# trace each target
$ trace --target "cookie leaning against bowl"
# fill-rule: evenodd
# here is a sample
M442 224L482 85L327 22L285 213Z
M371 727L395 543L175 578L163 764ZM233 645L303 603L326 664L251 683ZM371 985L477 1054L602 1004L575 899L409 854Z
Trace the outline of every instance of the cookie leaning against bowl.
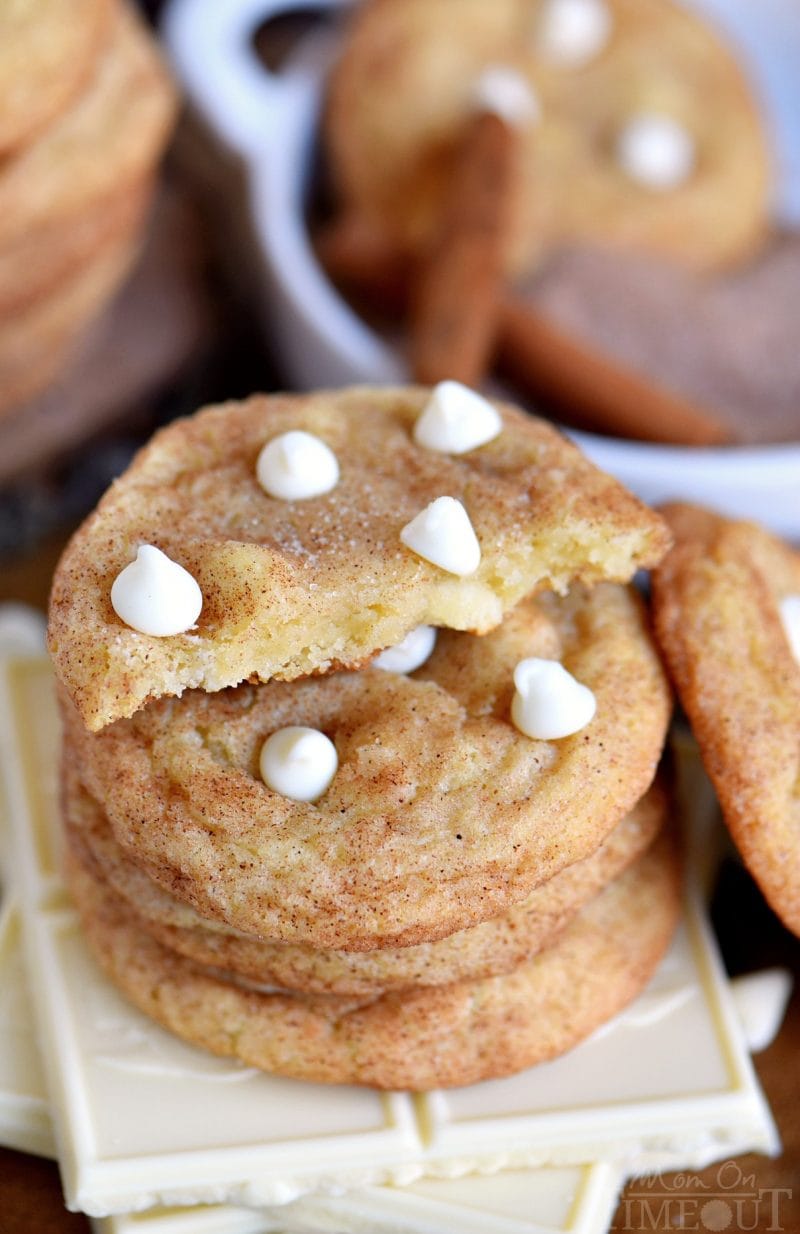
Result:
M68 842L83 864L118 895L141 927L169 949L201 965L212 966L253 982L316 994L375 995L412 986L431 986L504 974L543 949L580 909L646 851L666 821L667 801L663 788L656 784L612 832L596 852L560 872L503 915L435 942L400 948L356 953L262 940L203 917L157 885L116 842L104 812L79 782L76 758L68 742L64 755L62 775L63 812Z
M680 867L670 836L663 837L639 861L583 909L552 946L508 975L363 999L259 992L213 975L163 947L141 929L117 896L83 867L73 853L66 872L90 947L114 984L141 1010L185 1040L264 1070L318 1082L359 1084L388 1089L450 1087L506 1075L565 1052L618 1012L645 986L669 943L680 909Z
M572 60L553 41L553 24L559 21L560 0L462 0L454 29L452 0L369 0L355 8L340 60L331 73L324 121L330 167L344 209L385 229L393 245L415 254L426 250L436 233L460 135L475 109L477 88L484 70L509 69L531 88L528 121L519 122L519 185L507 268L514 276L535 270L550 249L574 239L649 251L702 271L747 259L763 241L768 221L770 180L767 138L756 102L736 58L708 23L672 0L600 0L592 7L604 14L595 48ZM519 88L497 91L499 113L519 110Z
M800 740L800 556L761 527L751 523L732 521L695 506L676 504L663 509L676 537L676 545L653 577L654 618L659 639L737 847L773 909L791 930L800 936L800 780L798 776L798 744Z
M637 568L658 562L670 540L663 521L587 460L550 426L505 404L494 404L499 435L459 456L418 445L413 432L431 393L421 388L361 388L294 396L261 396L212 408L166 427L144 448L71 541L56 571L51 598L49 643L56 671L91 730L132 714L150 698L194 687L215 690L255 677L287 679L361 663L382 648L396 644L420 623L486 632L526 593L549 586L561 591L573 580L629 579ZM195 577L204 604L195 628L169 637L142 634L120 620L111 603L111 586L144 544L154 545ZM341 474L331 490L298 501L268 496L257 480L257 461L264 445L291 430L304 430L333 452ZM481 560L462 575L424 559L400 538L409 523L443 495L463 504L451 544L459 553L474 533Z
M117 841L154 880L204 915L265 938L360 951L430 941L498 914L563 868L593 853L653 782L671 709L671 697L637 592L621 585L599 584L588 590L577 585L562 599L547 592L518 606L497 629L482 637L443 631L429 660L410 677L376 668L209 693L198 691L154 702L132 717L91 735L67 701L63 709L68 738L77 755L83 782L107 813ZM530 656L559 661L596 699L595 717L572 735L540 741L525 735L512 723L515 667ZM322 731L334 743L339 765L327 789L314 801L293 800L265 784L258 770L265 739L289 725Z

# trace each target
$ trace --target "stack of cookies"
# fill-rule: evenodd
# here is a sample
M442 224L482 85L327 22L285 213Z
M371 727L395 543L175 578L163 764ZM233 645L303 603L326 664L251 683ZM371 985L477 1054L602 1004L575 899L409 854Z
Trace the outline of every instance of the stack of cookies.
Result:
M733 519L688 503L673 503L663 509L676 543L653 576L653 617L664 656L720 802L723 817L744 862L768 902L788 929L800 937L800 779L798 775L798 735L800 731L800 553L757 524Z
M668 809L656 776L672 701L639 597L627 583L638 567L656 565L670 544L666 525L544 423L450 382L431 390L362 388L300 396L261 396L208 409L157 434L67 546L53 584L49 635L64 717L63 797L70 880L90 944L111 979L141 1009L187 1040L269 1071L319 1081L417 1089L463 1084L512 1072L568 1049L630 1000L644 986L669 941L679 910L679 871L672 839L660 833Z
M0 5L0 413L25 403L55 379L83 332L116 290L136 255L154 185L156 169L174 120L176 95L150 35L126 0L34 0L30 3Z

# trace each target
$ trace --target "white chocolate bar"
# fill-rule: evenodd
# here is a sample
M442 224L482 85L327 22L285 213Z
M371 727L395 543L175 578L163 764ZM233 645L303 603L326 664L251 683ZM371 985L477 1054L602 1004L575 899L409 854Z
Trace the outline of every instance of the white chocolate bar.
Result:
M154 1210L136 1215L95 1219L96 1234L235 1234L263 1234L272 1229L330 1230L333 1219L342 1234L356 1234L360 1228L379 1234L384 1230L449 1234L482 1233L490 1216L495 1234L524 1234L563 1231L584 1234L605 1230L621 1184L620 1169L609 1164L505 1172L491 1176L474 1176L457 1180L424 1180L403 1189L373 1187L341 1197L305 1199L274 1210L235 1209L229 1206L175 1210ZM0 1144L53 1157L55 1152L41 1066L32 1032L32 1014L19 944L19 920L10 900L0 914ZM768 1015L773 1036L785 1006L784 986L773 992L761 990L760 1016ZM763 985L763 977L775 978L774 972L736 979L740 988ZM758 1044L765 1045L763 1032Z
M286 1202L302 1195L511 1168L572 1165L599 1159L635 1162L637 1169L693 1166L750 1149L775 1152L777 1135L750 1061L719 961L695 898L673 948L648 990L627 1011L566 1056L509 1079L417 1097L307 1084L256 1073L183 1044L133 1009L104 979L87 953L58 874L55 795L57 756L50 674L46 662L12 658L0 665L0 716L7 725L2 744L15 841L15 872L39 1037L45 1060L68 1205L98 1216L162 1205L221 1203L257 1206Z
M457 1180L423 1180L405 1189L372 1187L345 1196L310 1198L267 1211L220 1205L206 1208L152 1209L144 1213L93 1219L97 1234L227 1234L264 1234L268 1231L301 1229L309 1234L334 1228L345 1234L365 1229L375 1234L401 1227L410 1234L468 1234L485 1230L488 1220L497 1234L599 1234L606 1229L621 1186L621 1171L615 1164L601 1164L513 1171L493 1176L472 1176ZM0 909L0 1145L53 1157L56 1153L42 1066L33 1032L33 1014L20 943L19 914L9 894ZM0 606L0 644L9 652L37 654L41 649L41 626L18 612L6 614ZM10 888L14 870L3 865L3 883ZM7 824L0 828L0 853L9 828Z
M613 1215L621 1182L619 1167L601 1163L590 1167L554 1167L451 1180L427 1179L405 1188L371 1187L340 1197L308 1197L281 1208L258 1212L227 1208L185 1210L182 1216L173 1211L160 1215L142 1214L136 1217L107 1218L93 1224L99 1234L272 1234L394 1234L503 1234L605 1234Z
M7 898L0 911L0 1145L43 1156L55 1156L55 1151L47 1093L33 1029L31 1004L25 980L23 959L20 943L20 921L12 902Z
M767 1048L775 1038L782 1023L793 987L793 977L788 969L772 968L758 972L736 977L730 982L738 1017L741 1023L750 1054L757 1053Z
M144 1213L95 1219L97 1234L262 1234L268 1231L328 1231L334 1228L342 1234L404 1230L411 1234L483 1234L489 1219L496 1234L595 1234L605 1231L621 1185L621 1169L611 1164L592 1165L509 1172L492 1176L477 1176L456 1180L423 1180L405 1189L373 1187L338 1197L313 1197L268 1210L216 1206L204 1208L150 1210ZM33 1017L19 940L19 914L9 897L0 912L0 1145L53 1157L56 1153L42 1068L32 1031Z

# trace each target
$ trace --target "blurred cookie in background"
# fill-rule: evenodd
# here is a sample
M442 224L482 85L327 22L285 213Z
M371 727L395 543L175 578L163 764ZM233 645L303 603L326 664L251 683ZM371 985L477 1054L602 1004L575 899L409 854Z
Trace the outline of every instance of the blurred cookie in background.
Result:
M31 495L33 477L63 460L76 447L92 439L97 457L104 456L95 439L102 430L134 432L151 427L163 395L180 376L191 384L190 372L213 342L215 319L211 300L206 246L193 204L181 187L168 181L161 189L129 276L100 314L58 356L52 385L17 408L9 408L2 417L3 450L0 456L0 485L5 486L2 509L9 527L16 523L11 499L17 479ZM87 489L85 500L73 512L68 492L49 490L48 506L54 520L62 503L62 518L74 518L95 499L91 479L84 475L78 487ZM36 347L29 314L17 318L16 346ZM104 261L123 260L131 254L112 246L108 257L96 258L102 273ZM92 468L92 451L75 460L79 475ZM53 521L47 518L39 530L46 531ZM98 279L90 264L87 279ZM10 551L12 544L0 545L0 551Z
M29 85L30 64L52 63L53 78L70 74L64 62L77 56L74 44L79 43L87 64L74 91L63 90L62 106L47 112L47 123L37 128L26 142L15 145L0 166L0 415L14 411L48 387L62 371L90 323L101 313L127 275L141 246L159 163L175 122L177 94L153 38L133 8L122 0L92 0L82 39L74 31L81 23L72 5L41 0L16 19L17 5L4 9L0 59L0 134L4 112Z
M706 270L735 263L757 249L766 229L770 152L756 100L735 55L711 25L669 0L528 0L467 1L454 6L451 0L368 0L356 7L328 87L324 126L333 182L342 207L379 223L393 245L423 257L438 230L463 131L478 110L495 111L517 134L514 198L504 254L506 269L516 275L534 270L544 254L570 239L589 239L615 247L661 254L689 267Z
M496 370L567 423L624 437L707 446L738 439L738 426L716 408L716 390L679 381L604 343L612 323L584 332L551 316L536 297L538 279L565 251L595 249L605 256L610 300L618 287L616 265L643 258L657 284L660 265L691 282L757 261L769 234L774 159L766 119L739 56L716 25L668 0L642 6L628 0L505 0L491 7L467 0L453 28L451 2L369 0L356 8L329 78L322 127L334 198L333 217L318 233L318 251L333 280L347 292L401 315L407 364L417 380L433 383L451 377L474 386ZM571 284L580 298L580 274Z
M31 139L34 134L60 114L85 85L109 32L112 0L31 0L27 4L12 1L0 7L0 155L6 155Z

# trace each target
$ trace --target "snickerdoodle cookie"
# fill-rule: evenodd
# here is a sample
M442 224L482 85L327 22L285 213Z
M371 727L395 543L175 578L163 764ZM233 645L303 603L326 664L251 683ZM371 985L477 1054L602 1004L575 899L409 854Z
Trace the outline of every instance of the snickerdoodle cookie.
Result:
M383 1088L420 1090L466 1084L511 1073L566 1051L615 1014L643 988L667 947L680 911L679 863L667 836L582 910L551 947L505 976L393 993L365 999L258 991L203 969L166 948L141 929L118 896L71 857L68 876L90 947L112 981L144 1012L181 1037L221 1055L232 1056L264 1070L319 1082L365 1084Z
M138 239L135 235L135 219L126 233L113 235L86 260L78 271L58 285L52 292L39 298L5 322L0 330L0 414L12 410L35 396L51 382L76 344L82 332L101 311L123 281L135 260L138 250Z
M63 707L70 742L76 750L85 784L109 816L116 839L158 883L202 914L264 938L360 951L430 941L498 914L565 867L593 852L650 786L661 753L671 705L670 694L638 595L622 585L599 584L589 590L576 584L563 599L547 592L523 602L485 637L443 630L429 660L411 676L371 668L294 681L247 685L213 694L197 691L153 702L136 715L92 735L66 698ZM560 661L596 698L596 715L583 729L561 739L537 740L522 734L511 720L515 665L531 656ZM272 732L295 724L323 731L337 747L339 769L316 803L293 800L266 786L259 774L260 749Z
M439 453L416 443L412 430L431 392L418 388L352 389L293 396L260 396L216 407L169 426L152 439L74 537L56 571L51 600L49 641L55 669L90 730L131 715L151 697L178 693L190 686L213 691L249 679L291 678L361 663L379 649L395 644L420 623L486 632L527 593L549 586L562 591L571 581L628 580L637 567L659 561L670 540L661 520L587 460L552 427L509 406L497 404L502 426L499 436L461 455ZM144 544L153 545L192 574L203 594L197 627L168 637L140 633L120 620L111 604L111 585ZM340 477L331 491L298 501L269 496L258 484L255 464L266 442L293 429L321 439L338 461ZM452 498L474 530L481 558L475 569L460 576L422 558L400 538L405 527L441 497Z
M571 59L565 36L557 33L559 0L369 0L355 8L342 54L331 76L325 120L330 165L342 208L382 229L394 245L414 255L425 250L435 236L460 136L476 105L477 84L485 70L511 70L530 87L529 119L519 125L519 184L508 256L509 272L519 274L535 268L547 251L567 241L582 240L648 251L703 271L749 257L766 234L770 178L768 144L756 100L734 55L711 25L672 0L597 0L606 18L594 47ZM518 88L502 94L498 109L514 110Z
M0 155L7 155L9 151L30 140L33 134L56 119L85 85L94 68L111 24L111 0L6 0L0 6Z
M216 967L258 983L318 994L369 995L412 986L437 985L506 973L542 949L573 916L647 849L662 826L667 813L665 792L657 783L612 832L595 853L560 872L503 915L435 942L402 948L356 953L262 940L203 917L157 885L116 842L102 809L81 785L73 752L66 746L62 782L64 820L69 842L85 865L120 896L141 927L170 949L200 964Z
M96 64L91 83L75 102L29 145L0 162L0 245L4 248L29 236L41 227L49 227L113 198L127 185L133 190L153 168L171 131L176 107L175 90L160 57L154 40L131 4L119 1L114 11L108 46ZM69 12L70 22L78 26L81 16Z
M0 322L4 331L7 327L7 319L62 288L65 283L78 277L87 262L91 263L103 248L141 228L152 193L152 177L145 177L138 185L125 185L122 191L85 210L77 216L35 229L15 242L0 249Z
M735 842L772 907L792 931L800 935L800 662L800 556L765 530L753 523L733 521L694 506L677 503L664 509L678 543L653 576L654 612L658 636Z

